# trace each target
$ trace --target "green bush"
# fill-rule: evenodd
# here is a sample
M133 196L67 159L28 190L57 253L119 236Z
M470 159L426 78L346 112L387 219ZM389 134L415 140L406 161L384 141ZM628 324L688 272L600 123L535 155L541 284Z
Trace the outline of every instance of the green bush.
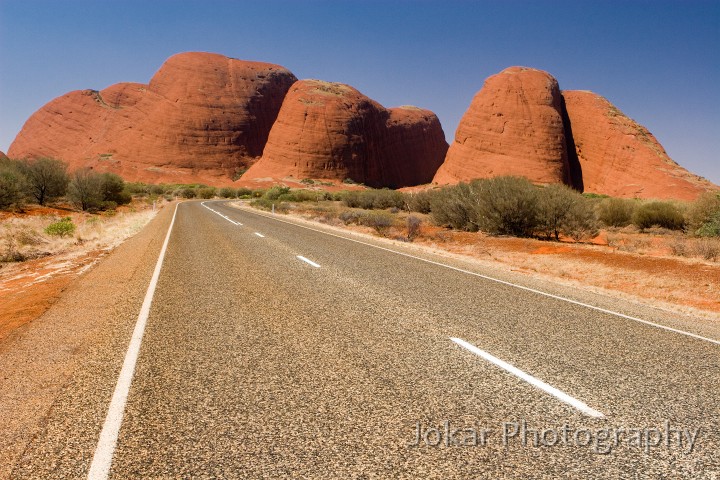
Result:
M113 202L117 205L122 205L130 203L132 200L131 194L125 190L125 181L119 176L112 173L103 173L101 177L101 183L102 197L104 202Z
M251 189L244 187L239 187L236 192L236 196L239 198L248 198L252 196L253 192Z
M290 193L290 188L286 186L273 186L261 195L267 200L278 200L281 195L285 195Z
M222 198L236 198L237 196L237 192L235 189L227 187L223 187L225 188L221 188L218 192L218 196Z
M494 234L502 234L527 237L532 235L538 223L538 192L536 187L524 177L503 176L473 181L471 187L478 199L478 222L481 230Z
M720 194L717 193L707 192L694 201L689 207L686 215L687 231L694 235L705 237L709 237L720 236Z
M454 186L445 187L435 192L430 198L431 219L436 225L454 228L455 229L469 231L476 231L479 229L478 220L478 209L477 204L478 200L473 190L469 184L464 183L460 183Z
M429 214L431 211L432 197L435 191L429 190L406 194L406 202L409 210L415 212Z
M393 216L386 212L368 212L360 217L359 222L363 225L371 227L376 230L376 232L384 236L393 224Z
M10 160L0 161L0 209L16 208L21 207L24 203L26 198L25 193L27 190L27 180L18 163Z
M377 209L399 208L405 208L405 196L402 192L386 189L370 189L366 190L360 190L347 192L342 196L342 200L349 208Z
M205 199L211 199L215 197L216 195L216 188L214 187L200 187L202 188L198 188L196 193L198 198Z
M685 222L682 212L672 203L659 201L654 201L639 206L636 210L633 216L633 223L640 229L647 229L655 226L672 230L679 230L683 229Z
M101 175L89 169L78 169L73 175L68 188L68 197L75 207L87 211L95 211L100 209L103 198L103 180Z
M67 165L59 160L47 158L40 158L40 159L23 162L24 175L27 180L28 193L37 201L39 205L43 205L48 201L64 196L67 191L70 178L67 172Z
M632 221L637 203L636 200L616 198L607 198L598 203L598 219L605 225L609 227L623 227L629 225Z
M193 188L185 187L187 188L182 188L179 193L180 196L186 199L191 199L196 197L197 195L196 190Z
M52 223L45 228L45 233L52 236L57 236L62 237L71 236L74 234L76 227L72 221L71 217L65 217L59 221Z

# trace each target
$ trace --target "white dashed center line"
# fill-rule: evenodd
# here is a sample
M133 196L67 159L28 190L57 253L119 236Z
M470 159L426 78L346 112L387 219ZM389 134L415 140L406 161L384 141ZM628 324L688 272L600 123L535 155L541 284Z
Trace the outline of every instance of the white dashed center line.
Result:
M255 235L261 238L265 238L266 237L262 234L258 232L254 232Z
M605 417L601 412L593 409L583 402L522 371L510 364L490 354L459 338L451 337L450 339L457 344L471 352L483 358L529 383L534 386L554 396L565 403L592 417L599 418Z
M236 225L240 226L244 225L242 223L234 221L225 215L217 211L212 208L205 205L205 201L200 204L207 209L218 215L228 221Z
M320 268L320 265L308 259L303 256L299 255L297 255L297 258L307 263L316 268Z

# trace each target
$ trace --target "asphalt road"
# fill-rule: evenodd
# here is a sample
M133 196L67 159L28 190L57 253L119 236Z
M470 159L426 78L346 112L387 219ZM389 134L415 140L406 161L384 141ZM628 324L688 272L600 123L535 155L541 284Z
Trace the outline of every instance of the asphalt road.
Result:
M720 478L720 344L706 331L692 329L692 321L645 307L538 282L513 285L483 278L487 271L446 258L296 224L283 217L236 209L222 202L179 204L156 286L110 467L109 479L194 478ZM119 290L106 294L119 299L93 318L94 302L59 304L67 311L82 308L87 334L74 346L72 369L55 390L34 431L8 469L11 478L87 478L130 339L171 216L168 212L148 227L156 233L142 251L120 251L132 271ZM0 354L0 362L13 362L13 371L0 386L0 407L8 406L9 379L22 375L20 345L29 350L42 320ZM676 328L674 332L618 315L614 312ZM51 350L52 345L22 354L29 359ZM549 296L522 286L558 295Z

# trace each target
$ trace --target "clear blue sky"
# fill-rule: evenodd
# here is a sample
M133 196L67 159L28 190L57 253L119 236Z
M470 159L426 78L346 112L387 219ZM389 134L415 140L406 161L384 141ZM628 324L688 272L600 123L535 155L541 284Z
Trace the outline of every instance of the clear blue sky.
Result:
M183 51L211 51L242 59L267 61L288 67L299 78L313 78L348 83L386 106L414 104L437 112L448 138L452 138L460 118L486 77L514 64L547 70L557 78L562 89L590 89L606 97L628 115L650 129L676 161L692 171L720 184L720 1L451 1L349 1L296 1L68 0L0 0L0 149L5 152L26 119L42 105L67 91L88 88L100 89L121 81L147 82L168 56Z

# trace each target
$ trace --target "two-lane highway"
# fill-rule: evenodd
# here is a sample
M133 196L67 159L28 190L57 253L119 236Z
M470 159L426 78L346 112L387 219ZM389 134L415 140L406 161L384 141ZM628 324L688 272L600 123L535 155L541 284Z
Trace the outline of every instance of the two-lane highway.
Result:
M117 442L110 445L109 478L716 478L720 473L718 402L720 347L716 339L697 332L665 329L649 307L642 318L574 299L569 301L525 287L483 278L483 272L458 267L428 254L413 253L294 223L283 217L234 208L223 202L187 202L178 206L158 275L121 417ZM14 472L18 478L82 478L98 463L104 447L92 446L73 471L51 468L73 449L53 438L35 440ZM112 393L121 387L116 378L100 387L105 394L94 396L107 413ZM99 439L108 415L89 424L84 435ZM119 375L122 359L112 367ZM57 404L58 413L69 409Z

